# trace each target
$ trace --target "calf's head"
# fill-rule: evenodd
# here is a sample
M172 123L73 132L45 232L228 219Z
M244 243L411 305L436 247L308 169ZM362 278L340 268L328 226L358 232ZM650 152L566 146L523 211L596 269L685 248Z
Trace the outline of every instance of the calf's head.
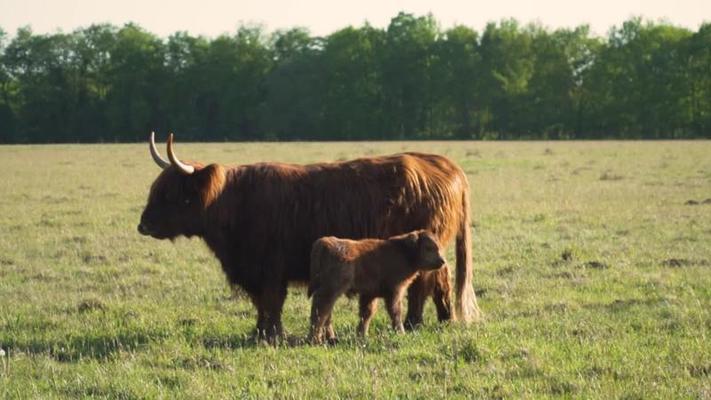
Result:
M431 232L424 230L418 230L401 236L403 243L405 243L409 256L414 268L418 270L433 270L441 268L446 262L441 253L440 248L434 236Z
M169 161L164 160L156 149L153 132L151 132L149 144L151 154L154 160L163 170L153 183L151 187L146 206L142 214L138 228L139 233L159 239L173 239L180 235L191 236L202 234L205 226L205 212L219 196L224 186L225 172L222 166L215 164L204 166L198 163L186 163L179 160L173 150L173 135L168 136L167 149Z

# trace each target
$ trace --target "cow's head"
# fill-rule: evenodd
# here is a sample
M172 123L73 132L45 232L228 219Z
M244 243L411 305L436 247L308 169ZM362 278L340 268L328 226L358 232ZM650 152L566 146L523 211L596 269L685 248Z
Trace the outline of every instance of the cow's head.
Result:
M173 135L170 134L167 143L167 150L169 161L164 160L158 152L155 145L154 133L151 133L149 142L150 152L154 160L163 170L151 186L147 204L142 214L138 228L139 233L161 239L172 239L181 235L190 236L202 234L205 224L205 212L219 196L223 189L225 178L225 172L222 166L215 164L204 166L198 163L183 162L178 159L173 150Z

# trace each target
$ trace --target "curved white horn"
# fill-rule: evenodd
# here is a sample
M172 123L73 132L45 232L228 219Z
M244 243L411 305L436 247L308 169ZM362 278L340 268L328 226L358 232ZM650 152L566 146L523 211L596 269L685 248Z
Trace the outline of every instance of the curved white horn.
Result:
M176 166L181 172L187 175L191 174L196 170L193 166L185 164L180 161L175 154L173 150L173 133L170 133L167 142L167 149L168 157L172 165Z
M154 132L150 132L149 146L150 152L153 159L160 168L164 169L170 166L169 162L164 160L158 152L155 143L155 136Z

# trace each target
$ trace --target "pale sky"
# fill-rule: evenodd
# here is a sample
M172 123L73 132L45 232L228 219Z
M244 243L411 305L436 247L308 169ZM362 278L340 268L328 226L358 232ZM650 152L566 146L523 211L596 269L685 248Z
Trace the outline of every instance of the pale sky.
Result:
M366 21L377 27L386 27L392 17L403 11L421 15L431 12L444 29L460 23L481 31L487 22L513 17L524 23L539 22L550 28L571 27L587 23L597 35L605 35L611 26L620 24L631 16L640 16L655 21L662 19L696 31L703 21L711 21L711 0L589 0L583 1L567 0L508 0L470 1L436 0L432 1L414 0L407 1L369 0L344 1L328 0L243 0L239 1L211 0L188 2L177 0L0 0L0 27L11 35L21 26L30 25L35 33L46 33L61 30L66 32L95 23L108 22L118 25L133 21L154 34L165 37L177 31L182 31L214 37L220 34L234 32L240 23L264 25L268 31L299 26L308 28L313 35L325 35L349 25L360 26Z

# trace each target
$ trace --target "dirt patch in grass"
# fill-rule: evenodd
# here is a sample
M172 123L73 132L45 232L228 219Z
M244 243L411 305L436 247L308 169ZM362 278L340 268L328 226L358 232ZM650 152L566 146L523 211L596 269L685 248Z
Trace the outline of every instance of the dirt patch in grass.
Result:
M711 204L711 198L709 198L699 201L692 199L688 200L683 204L692 206L697 205L706 205Z
M507 266L497 270L496 273L499 276L506 276L512 274L515 270L517 268L511 265L510 265L508 266Z
M692 377L698 378L707 377L711 376L711 364L707 364L709 365L688 365L687 369Z
M599 180L604 181L616 181L624 179L625 178L621 175L616 174L609 170L604 172L603 173L600 177Z
M599 261L593 260L592 261L588 261L582 264L581 265L582 268L589 269L594 269L599 270L608 269L611 267L607 264Z
M197 355L193 357L180 357L172 361L172 366L177 369L200 370L224 370L231 371L234 369L222 360L209 355Z
M490 289L483 287L480 288L475 288L474 291L477 297L480 298L487 297Z
M98 311L105 311L107 308L106 304L100 300L96 299L85 299L80 302L77 306L77 312L83 313L97 310Z
M481 158L481 154L479 150L467 150L465 154L466 157L472 157Z
M583 308L592 309L598 309L616 312L626 312L630 307L637 306L642 306L653 307L665 302L669 302L669 299L665 297L652 297L650 298L640 298L616 299L608 303L589 303L582 306Z
M550 275L550 277L555 278L559 278L566 279L570 280L575 278L575 276L572 272L566 271L563 272Z
M107 256L102 255L88 254L89 253L82 255L82 261L86 264L106 264L108 260Z
M571 263L575 258L575 256L572 249L564 249L561 253L559 258L554 260L551 264L552 267L558 267Z
M582 171L591 170L592 168L586 166L582 166L574 169L571 171L571 175L579 175Z
M710 265L709 261L704 259L698 260L694 260L679 258L670 258L662 261L661 264L666 267L677 268L692 266L708 266Z

